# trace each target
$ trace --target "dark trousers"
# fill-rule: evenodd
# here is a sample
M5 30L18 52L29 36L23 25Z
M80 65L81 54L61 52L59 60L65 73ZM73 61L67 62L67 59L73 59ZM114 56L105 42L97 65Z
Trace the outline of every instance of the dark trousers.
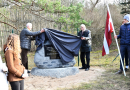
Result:
M122 61L124 66L124 57L127 54L128 55L128 58L130 60L130 45L120 45L120 52L121 52ZM122 64L120 59L120 69L123 70ZM130 63L129 63L129 66L130 66ZM128 62L127 63L128 64ZM130 61L129 62L130 62Z
M125 65L128 66L129 66L128 59L128 54L126 49L125 56Z
M90 51L88 52L81 52L80 56L82 65L82 67L87 68L88 68L91 66L89 65L90 61ZM87 64L85 64L85 54L86 56L86 60Z
M24 90L24 80L20 80L22 81L18 81L10 82L11 88L13 90Z
M22 63L27 70L28 68L28 59L27 55L28 51L27 49L22 49L21 55L22 61Z

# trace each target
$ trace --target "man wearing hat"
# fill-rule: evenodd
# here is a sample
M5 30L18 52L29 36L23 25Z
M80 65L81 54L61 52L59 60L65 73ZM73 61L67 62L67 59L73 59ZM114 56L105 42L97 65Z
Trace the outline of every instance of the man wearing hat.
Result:
M120 26L120 30L119 35L116 35L113 37L119 39L120 37L120 49L123 65L124 63L124 58L125 54L129 53L128 54L129 61L130 59L130 21L129 23L130 19L130 15L128 14L124 16L124 24ZM121 74L123 70L122 64L120 60L120 69L117 73L116 71L116 74ZM129 65L130 67L130 64Z

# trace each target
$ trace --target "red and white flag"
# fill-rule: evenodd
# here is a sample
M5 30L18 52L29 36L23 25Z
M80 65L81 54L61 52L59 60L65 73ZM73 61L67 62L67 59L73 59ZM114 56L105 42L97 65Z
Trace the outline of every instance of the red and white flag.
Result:
M107 13L106 23L105 30L104 38L102 52L102 56L107 55L105 54L109 54L109 48L112 42L111 34L113 31L113 24L110 13L109 9L108 8Z

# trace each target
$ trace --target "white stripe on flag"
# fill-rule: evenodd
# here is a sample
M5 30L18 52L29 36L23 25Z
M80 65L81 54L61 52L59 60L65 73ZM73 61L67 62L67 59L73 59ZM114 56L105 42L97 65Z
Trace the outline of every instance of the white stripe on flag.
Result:
M111 18L109 18L108 28L108 32L109 32L111 28L110 27L111 22L112 22Z
M106 54L109 54L109 49L108 44L104 33L104 42L103 43Z
M112 22L110 18L109 17L108 28L108 32L109 32L111 28L110 27L110 23Z

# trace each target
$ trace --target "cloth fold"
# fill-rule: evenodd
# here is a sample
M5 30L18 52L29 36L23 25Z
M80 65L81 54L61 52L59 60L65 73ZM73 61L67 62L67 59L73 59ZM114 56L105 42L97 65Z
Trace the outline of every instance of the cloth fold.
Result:
M38 46L36 51L40 50L44 45L44 41L46 40L45 38L45 34L49 40L59 54L59 55L61 59L62 64L65 64L72 61L74 58L74 56L78 56L79 50L81 45L81 41L80 37L66 33L58 30L50 29L46 28L45 31L46 32L41 34L37 36L36 37L36 41L35 45L39 45Z

